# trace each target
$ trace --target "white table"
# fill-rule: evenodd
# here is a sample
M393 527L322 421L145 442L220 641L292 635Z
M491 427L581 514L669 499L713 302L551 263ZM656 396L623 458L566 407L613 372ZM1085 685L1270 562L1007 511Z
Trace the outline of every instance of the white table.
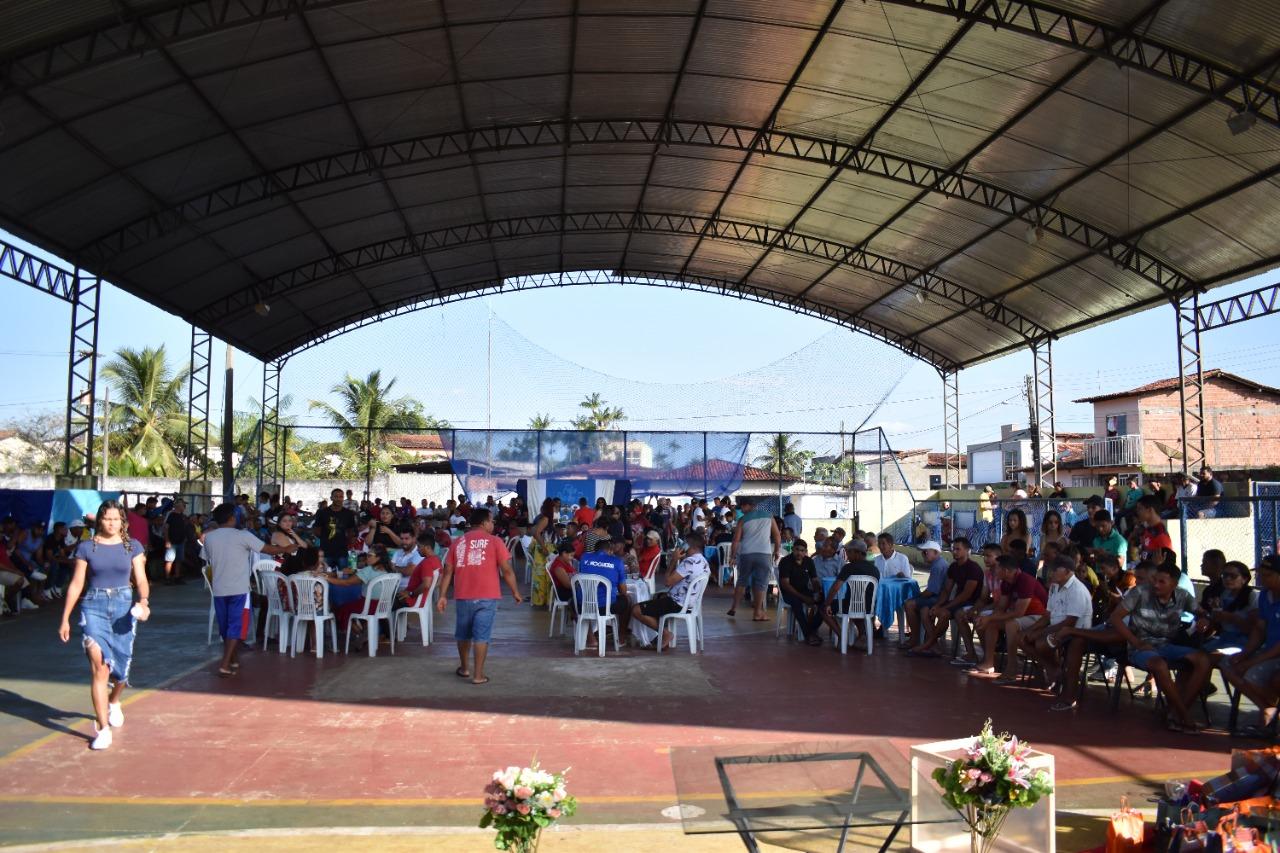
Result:
M636 619L632 619L630 623L631 638L642 647L649 647L657 638L657 632ZM641 579L628 578L627 583L628 596L633 605L648 601L651 597L647 583Z

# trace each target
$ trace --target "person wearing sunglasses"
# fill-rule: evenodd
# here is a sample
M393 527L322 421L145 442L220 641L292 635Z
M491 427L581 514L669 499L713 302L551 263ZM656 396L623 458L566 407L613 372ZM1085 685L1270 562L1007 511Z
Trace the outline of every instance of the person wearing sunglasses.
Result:
M1251 576L1249 569L1242 562L1233 561L1226 563L1219 576L1221 580L1221 590L1212 609L1198 611L1195 626L1196 633L1211 637L1200 647L1211 654L1216 664L1222 656L1236 654L1243 650L1248 643L1253 620L1253 613L1257 610L1259 591L1250 586Z

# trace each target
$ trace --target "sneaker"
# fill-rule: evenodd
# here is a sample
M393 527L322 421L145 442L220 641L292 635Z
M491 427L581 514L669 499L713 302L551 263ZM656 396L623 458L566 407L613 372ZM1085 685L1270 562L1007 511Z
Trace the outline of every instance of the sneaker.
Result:
M38 570L34 570L30 576L33 580L42 582L47 579L47 575L43 572Z
M122 709L121 704L117 703L109 703L108 722L110 727L121 727L124 722L124 715Z
M1118 665L1113 664L1104 668L1100 666L1096 666L1088 675L1088 680L1094 682L1110 682L1115 680L1118 672Z
M90 749L95 750L104 750L109 748L112 743L112 732L109 726L105 729L97 730L95 725L95 729L97 733L90 745Z
M22 598L19 606L21 610L38 610L39 606L28 598Z

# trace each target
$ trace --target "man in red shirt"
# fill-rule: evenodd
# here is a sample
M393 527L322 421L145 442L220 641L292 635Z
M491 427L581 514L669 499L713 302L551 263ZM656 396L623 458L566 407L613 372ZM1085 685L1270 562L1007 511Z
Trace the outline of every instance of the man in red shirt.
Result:
M594 510L589 506L585 497L580 497L577 508L571 520L588 529L593 525L596 514Z
M1161 518L1159 497L1153 495L1140 498L1135 510L1139 525L1135 532L1139 551L1139 560L1149 560L1158 565L1165 562L1164 549L1173 550L1173 543Z
M417 536L417 551L420 559L409 579L407 587L399 593L399 605L406 607L421 607L427 604L425 597L430 588L435 573L441 569L441 562L435 553L435 538L432 533L424 532Z
M1047 609L1047 592L1034 576L1022 571L1019 562L1011 556L1003 555L997 559L997 572L1001 582L1001 600L992 613L978 618L973 627L983 635L984 659L968 674L989 677L996 675L995 660L999 632L1004 631L1006 637L1007 659L1004 673L998 678L998 683L1014 683L1017 679L1018 659L1017 650L1022 632L1030 628Z
M471 679L473 684L486 684L489 680L483 672L500 594L499 575L509 588L517 605L523 601L511 563L510 553L501 539L493 535L494 522L488 509L482 507L471 510L469 532L454 541L448 552L443 571L437 608L442 614L446 606L446 597L451 583L455 590L456 620L455 634L461 663L455 672L459 677ZM474 666L468 671L469 658L474 652Z

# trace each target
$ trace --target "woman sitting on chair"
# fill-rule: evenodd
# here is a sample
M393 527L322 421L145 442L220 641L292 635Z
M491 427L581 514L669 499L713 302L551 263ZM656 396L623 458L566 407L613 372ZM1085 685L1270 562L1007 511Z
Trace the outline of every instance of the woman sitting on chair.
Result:
M559 545L557 549L557 556L550 566L550 572L554 582L555 594L559 600L567 602L571 601L573 597L572 584L572 576L577 570L573 560L574 549L572 544L566 542ZM571 614L576 611L570 608Z

